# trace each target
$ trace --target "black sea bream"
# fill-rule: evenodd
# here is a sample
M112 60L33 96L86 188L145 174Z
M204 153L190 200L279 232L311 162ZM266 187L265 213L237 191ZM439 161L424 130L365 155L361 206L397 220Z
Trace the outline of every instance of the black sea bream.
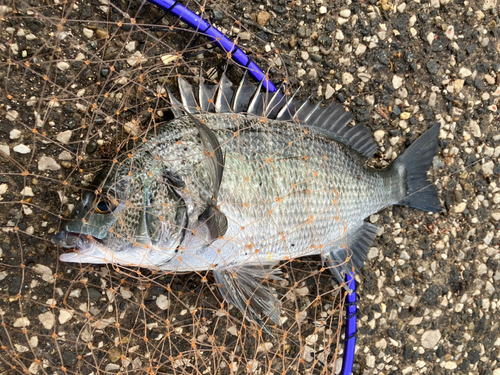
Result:
M279 278L279 269L273 268L282 260L319 254L341 284L344 270L361 267L378 228L363 219L390 205L399 204L435 212L441 210L436 189L426 176L438 146L439 125L435 125L415 142L387 168L378 171L365 165L378 148L368 130L361 125L349 126L352 116L335 103L326 108L294 100L281 92L269 93L249 84L245 76L239 86L235 88L224 75L217 87L203 84L193 90L187 82L178 78L182 104L170 94L176 118L149 131L144 143L131 154L124 153L103 169L93 182L91 190L85 192L62 231L53 238L54 243L77 251L61 255L61 260L68 262L105 263L152 268L168 272L212 271L225 299L237 306L248 319L263 324L258 313L263 313L279 324L280 302L260 279Z

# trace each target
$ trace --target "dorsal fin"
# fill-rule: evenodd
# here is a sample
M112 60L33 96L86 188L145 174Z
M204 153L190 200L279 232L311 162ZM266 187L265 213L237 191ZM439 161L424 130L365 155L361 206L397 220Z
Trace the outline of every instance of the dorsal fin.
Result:
M264 116L272 120L286 121L297 120L304 126L310 127L327 137L334 139L353 149L366 158L370 158L377 151L378 147L369 130L360 124L348 126L353 118L351 113L346 111L339 104L331 104L326 108L308 101L298 101L294 99L298 90L292 95L286 95L283 90L283 84L274 92L262 91L262 81L258 86L251 84L246 71L236 89L224 73L217 86L204 84L200 75L200 84L193 90L186 80L179 77L178 82L182 104L180 108L188 113L197 113L204 111L222 113L246 113L257 116ZM176 106L180 104L168 91L172 105ZM174 114L177 118L181 112L174 107ZM215 97L215 104L208 101Z

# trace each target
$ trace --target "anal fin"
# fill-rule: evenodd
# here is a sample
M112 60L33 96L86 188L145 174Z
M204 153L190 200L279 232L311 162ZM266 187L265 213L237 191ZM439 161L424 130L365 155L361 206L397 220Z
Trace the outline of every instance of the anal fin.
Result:
M265 323L258 313L262 313L278 325L282 325L279 318L281 303L273 294L266 281L270 279L279 280L280 269L271 269L272 264L255 264L249 265L219 268L213 271L217 283L221 293L225 300L235 306L240 310L247 320L257 323L261 327L271 335L270 329L266 327ZM263 279L262 282L256 279Z
M330 270L335 277L338 283L342 285L344 282L344 276L345 272L350 272L353 267L356 272L364 265L369 249L378 233L379 229L378 227L365 221L362 226L352 235L347 237L347 247L336 247L325 251L322 255L323 260L326 262Z

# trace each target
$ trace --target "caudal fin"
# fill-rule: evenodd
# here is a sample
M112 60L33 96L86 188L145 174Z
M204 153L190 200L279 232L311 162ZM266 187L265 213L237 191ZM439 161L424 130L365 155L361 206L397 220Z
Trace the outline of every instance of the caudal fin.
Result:
M438 137L440 129L440 124L438 123L418 138L401 156L397 158L393 164L393 168L397 168L399 171L402 166L406 173L406 196L398 203L400 204L431 212L438 212L442 210L437 190L433 183L428 179L427 174L438 148Z

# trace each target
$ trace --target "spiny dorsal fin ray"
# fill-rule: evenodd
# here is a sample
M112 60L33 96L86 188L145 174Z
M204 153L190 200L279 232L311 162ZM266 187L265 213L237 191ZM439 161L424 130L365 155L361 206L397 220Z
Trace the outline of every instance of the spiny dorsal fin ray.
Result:
M175 118L178 118L183 116L183 107L182 103L177 100L171 91L167 88L166 91L167 89L168 96L171 104L171 108L170 108Z
M195 113L199 113L199 110L197 109L198 105L196 101L196 97L194 93L190 84L186 80L179 76L177 80L182 103L185 111L191 113L191 114Z
M263 84L263 79L259 84L249 104L247 112L256 116L260 117L264 115L264 106L263 95L261 91Z
M233 98L232 106L231 106L233 113L239 113L246 112L249 106L249 104L253 96L256 91L256 86L250 83L248 76L248 70L246 70L241 80Z
M214 106L215 100L215 94L217 86L213 85L209 85L205 84L202 75L204 69L200 69L199 79L198 92L198 98L199 104L201 111L208 112L214 112L215 110Z
M272 279L281 280L277 275L280 273L279 269L272 269L272 264L258 264L254 265L244 265L237 267L231 267L217 268L213 272L221 293L225 300L231 303L240 310L247 320L255 322L267 332L271 334L270 330L265 325L265 323L257 312L262 312L278 325L282 325L279 316L281 306L281 302L275 297L267 284L267 281L260 282L255 278L264 279Z
M222 76L217 87L217 92L215 110L218 113L231 113L231 107L232 99L234 94L233 83L229 80L225 74L222 74Z
M293 94L293 95L288 98L285 104L281 109L276 116L276 120L283 121L287 121L296 118L296 108L300 108L302 103L294 100L295 95L297 94L300 89L300 86Z

